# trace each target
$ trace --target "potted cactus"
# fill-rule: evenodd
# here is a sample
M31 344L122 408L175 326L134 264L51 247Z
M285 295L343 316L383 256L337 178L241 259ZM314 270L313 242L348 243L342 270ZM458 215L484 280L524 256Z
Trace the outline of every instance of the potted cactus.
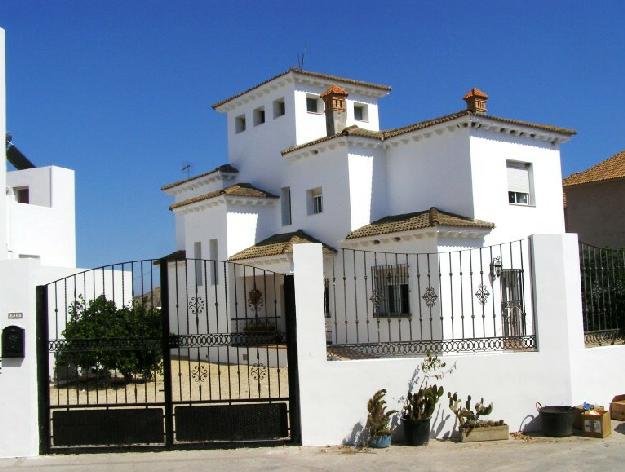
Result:
M444 376L453 372L456 366L454 365L448 368L446 363L438 358L438 356L428 353L427 357L421 365L419 370L423 377L420 386L416 392L411 392L413 382L409 383L410 388L404 405L402 419L405 442L411 445L426 445L429 441L431 426L431 418L435 411L436 406L444 391L443 386L433 385L429 384L430 379L435 379L440 381Z
M386 389L381 389L374 394L368 401L368 417L366 425L366 429L369 434L369 446L375 448L385 448L390 446L391 442L391 429L390 425L391 417L397 412L393 410L386 411L386 402L384 398L386 394Z
M493 404L486 405L483 398L478 402L475 403L473 411L471 408L471 396L468 396L464 406L460 406L462 402L456 393L452 394L448 392L449 403L449 407L456 417L459 424L460 442L476 442L498 440L505 440L509 439L509 427L505 424L503 420L493 421L480 419L481 416L486 416L492 413L493 409Z
M408 444L417 446L426 445L429 441L431 427L430 422L432 416L439 398L443 395L444 391L442 386L433 385L426 387L422 387L415 393L409 393L407 399L402 420L404 429L404 433L405 439Z

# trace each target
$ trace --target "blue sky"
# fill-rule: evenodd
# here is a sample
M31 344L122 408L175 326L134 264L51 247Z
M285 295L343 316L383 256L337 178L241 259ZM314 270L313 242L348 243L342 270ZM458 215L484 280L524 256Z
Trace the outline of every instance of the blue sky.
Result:
M160 192L160 185L182 178L182 162L192 163L195 174L226 162L225 117L209 108L211 104L295 65L298 52L306 51L304 68L392 85L393 93L381 102L381 126L393 127L463 109L462 95L474 85L490 94L489 113L574 128L580 133L562 148L564 175L582 169L625 148L625 2L535 1L457 1L360 1L356 2L238 1L189 1L1 0L0 24L7 32L8 127L18 147L38 165L55 164L76 169L77 186L78 264L83 267L165 254L174 248L173 218L168 210L169 198Z

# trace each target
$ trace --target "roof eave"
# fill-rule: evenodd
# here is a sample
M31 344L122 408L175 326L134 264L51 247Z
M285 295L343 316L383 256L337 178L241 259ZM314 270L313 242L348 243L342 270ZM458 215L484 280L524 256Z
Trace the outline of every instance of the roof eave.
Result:
M231 110L241 104L246 103L255 98L267 94L272 90L282 85L289 83L315 83L316 80L322 86L336 84L341 84L349 94L358 94L380 98L390 93L391 87L387 85L378 84L361 81L325 74L291 68L285 72L281 73L242 92L220 101L212 105L213 109L220 112L226 112ZM276 84L276 81L285 81L281 84Z
M353 245L366 244L377 244L383 241L388 242L391 240L398 242L403 239L422 239L423 237L444 235L445 237L475 239L490 233L494 228L494 224L492 227L474 226L461 226L439 225L429 226L429 227L403 231L399 231L351 238L346 238L341 241L341 244Z

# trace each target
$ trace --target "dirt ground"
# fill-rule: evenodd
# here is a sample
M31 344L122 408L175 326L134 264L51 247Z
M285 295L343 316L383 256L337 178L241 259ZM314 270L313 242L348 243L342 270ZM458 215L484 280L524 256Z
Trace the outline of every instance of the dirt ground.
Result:
M205 400L253 399L270 397L277 398L288 398L288 367L268 367L256 363L236 365L219 364L205 361L191 361L183 359L171 359L172 377L172 392L174 401ZM137 380L127 384L122 377L115 377L105 382L92 380L60 386L50 385L50 406L134 403L151 403L164 402L164 384L162 374L157 374L156 378L148 381Z

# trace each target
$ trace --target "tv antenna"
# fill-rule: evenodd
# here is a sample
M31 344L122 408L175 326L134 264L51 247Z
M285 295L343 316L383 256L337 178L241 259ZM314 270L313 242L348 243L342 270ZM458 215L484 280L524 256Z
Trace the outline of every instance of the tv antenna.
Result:
M192 168L192 164L189 162L183 162L182 165L181 171L184 173L186 173L186 177L189 178L191 173Z
M302 70L304 66L305 55L306 55L308 47L305 45L303 50L302 52L297 54L297 57L298 69Z

